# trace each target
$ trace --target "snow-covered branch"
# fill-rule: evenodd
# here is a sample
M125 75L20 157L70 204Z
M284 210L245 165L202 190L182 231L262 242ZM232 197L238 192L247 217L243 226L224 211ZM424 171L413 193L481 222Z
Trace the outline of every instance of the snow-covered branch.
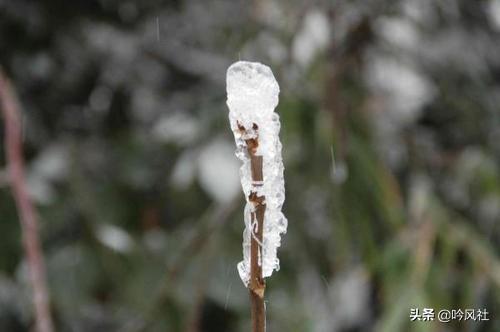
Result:
M240 171L242 187L247 201L244 214L245 228L243 235L243 261L238 264L238 271L243 282L249 288L252 301L252 318L254 331L263 331L265 319L263 300L265 285L264 278L271 276L272 272L279 269L279 260L277 256L277 249L281 243L281 234L286 232L287 220L281 211L284 199L284 188L283 167L279 137L280 123L278 114L273 111L278 103L279 87L269 67L258 63L239 61L228 68L227 75L227 102L229 109L229 119L237 146L236 155L243 163ZM261 323L258 319L264 319Z

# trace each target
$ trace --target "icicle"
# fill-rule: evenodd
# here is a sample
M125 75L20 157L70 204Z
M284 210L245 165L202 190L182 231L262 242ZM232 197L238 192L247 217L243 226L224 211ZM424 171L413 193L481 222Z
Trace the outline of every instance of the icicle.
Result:
M240 172L241 182L247 201L245 212L245 230L243 234L243 261L238 264L238 271L243 282L248 285L250 274L250 247L253 225L251 216L254 203L249 200L251 192L264 197L266 206L263 231L262 256L259 260L262 267L262 277L270 277L274 269L279 271L279 261L277 257L277 249L281 243L281 234L286 233L287 225L287 220L281 211L285 196L284 189L283 166L281 154L282 147L279 138L280 123L278 114L273 111L278 103L279 87L269 67L259 63L240 61L230 66L227 72L227 104L230 110L229 117L231 128L234 134L237 148L236 155L243 163ZM255 154L263 158L263 181L254 181L252 177L250 157L247 152L247 140L258 139L258 144Z

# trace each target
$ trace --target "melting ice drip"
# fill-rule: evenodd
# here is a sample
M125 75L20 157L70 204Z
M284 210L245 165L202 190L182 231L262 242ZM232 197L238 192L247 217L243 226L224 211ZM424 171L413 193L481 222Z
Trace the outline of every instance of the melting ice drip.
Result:
M264 278L271 276L273 270L279 270L279 260L277 256L277 249L281 243L281 234L286 233L287 225L287 220L281 211L284 200L284 170L281 153L282 146L279 140L280 123L278 114L273 111L278 103L279 87L270 68L262 64L253 62L240 61L235 63L228 68L226 80L227 86L227 104L229 108L229 120L237 144L236 156L244 163L240 169L241 184L247 201L244 213L245 229L243 233L243 260L238 265L238 271L243 282L247 287L250 277L250 250L252 233L251 214L254 209L253 203L249 201L249 196L253 192L260 196L265 196L265 204L264 227L262 249L262 256L259 260ZM258 137L258 147L255 155L262 156L263 162L263 183L252 182L251 163L245 140ZM258 131L249 130L242 132L241 127L248 129L256 127Z

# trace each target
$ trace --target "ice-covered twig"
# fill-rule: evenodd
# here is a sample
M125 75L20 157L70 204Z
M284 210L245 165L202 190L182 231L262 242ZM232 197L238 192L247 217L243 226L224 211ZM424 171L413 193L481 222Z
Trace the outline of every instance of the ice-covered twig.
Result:
M253 331L265 331L265 308L264 303L265 277L269 277L273 271L279 269L279 261L277 257L277 249L280 245L281 234L286 232L287 221L281 211L284 198L284 190L283 167L279 137L280 124L278 114L273 111L278 103L279 87L269 67L258 63L239 61L228 68L227 75L227 88L230 125L234 135L237 147L236 155L243 163L240 170L242 186L247 202L245 209L245 230L243 234L243 261L238 264L238 269L241 279L250 291Z
M4 116L5 134L5 143L6 157L8 164L10 182L20 218L23 237L23 243L29 270L30 279L33 290L33 297L36 327L36 332L53 332L53 326L50 313L49 298L46 283L44 261L39 242L37 215L27 191L24 172L24 161L22 153L22 141L21 124L18 105L12 88L9 81L4 76L0 68L0 108Z

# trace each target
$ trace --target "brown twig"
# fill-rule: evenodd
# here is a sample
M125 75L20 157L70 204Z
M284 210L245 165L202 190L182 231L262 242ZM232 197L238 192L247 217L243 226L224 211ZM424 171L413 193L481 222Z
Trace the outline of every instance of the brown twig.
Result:
M266 324L265 307L264 301L265 281L262 274L262 250L265 207L265 196L258 196L257 192L252 191L249 196L249 201L253 203L254 209L251 215L251 235L250 258L250 274L249 289L251 309L252 332L264 332ZM251 176L255 186L262 185L263 177L263 157L255 154L259 144L258 136L245 140L251 163ZM258 129L257 125L253 123L252 132L257 133ZM242 126L238 124L240 131L247 132L247 130Z
M10 83L0 69L0 96L1 108L4 117L6 158L8 165L10 182L19 215L22 230L23 244L29 268L30 281L33 288L33 297L36 327L36 331L41 332L53 332L53 325L50 313L49 299L46 282L44 262L40 247L40 243L38 233L38 222L36 213L27 191L26 187L22 147L21 124L18 104Z

